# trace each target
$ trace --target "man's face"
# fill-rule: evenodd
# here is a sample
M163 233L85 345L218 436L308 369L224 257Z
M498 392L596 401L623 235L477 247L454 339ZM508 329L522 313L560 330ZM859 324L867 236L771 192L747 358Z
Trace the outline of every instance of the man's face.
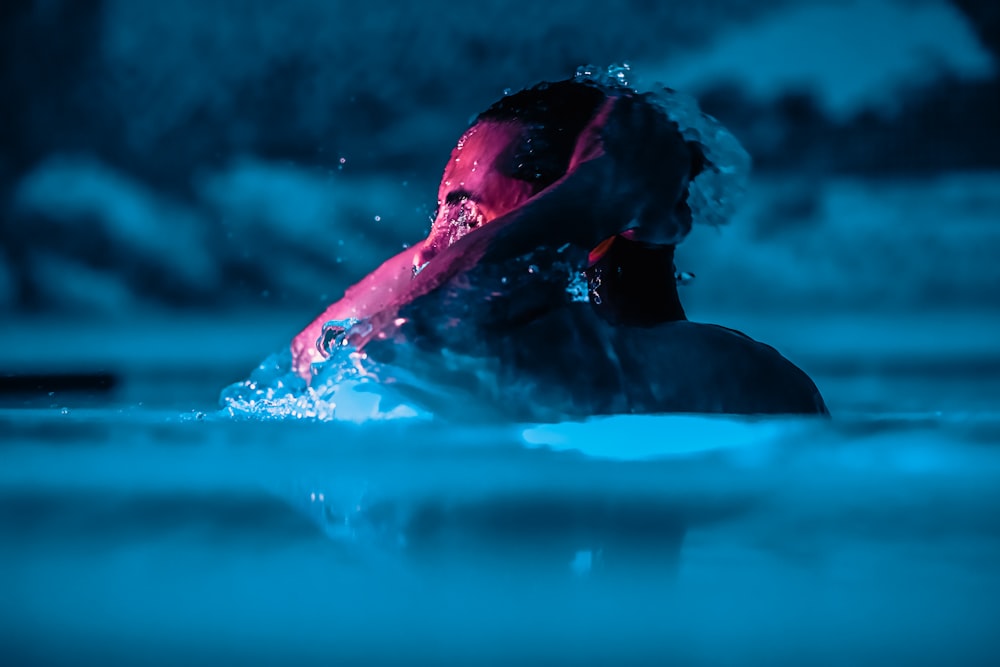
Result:
M592 85L573 81L542 84L498 100L480 115L478 121L460 138L445 169L438 195L438 210L429 235L414 254L414 269L418 270L438 253L475 229L511 213L566 175L581 136L608 98L608 92Z
M420 268L438 252L454 243L467 233L516 209L540 191L544 186L511 175L517 166L519 152L523 151L527 136L526 127L515 121L482 120L478 122L464 133L453 150L439 187L437 213L428 237L414 258L414 268Z

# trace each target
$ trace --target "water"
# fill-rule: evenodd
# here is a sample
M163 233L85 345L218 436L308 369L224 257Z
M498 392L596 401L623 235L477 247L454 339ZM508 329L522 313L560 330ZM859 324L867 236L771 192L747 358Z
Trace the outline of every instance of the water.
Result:
M376 422L234 421L213 413L134 407L9 408L0 413L3 464L0 468L0 646L8 664L112 664L382 662L679 662L683 664L995 664L1000 655L1000 560L1000 414L986 411L967 413L854 414L827 420L745 419L678 416L626 416L552 425L457 426L412 419Z
M216 393L299 323L290 314L207 321L145 318L113 331L77 324L70 349L58 321L7 327L2 348L64 368L82 352L118 379L111 392L0 399L0 648L6 665L107 664L511 663L852 664L995 664L1000 655L996 618L1000 618L1000 416L995 314L937 314L934 329L901 317L717 317L695 312L698 319L723 321L775 345L811 373L831 408L832 419L771 419L677 416L624 416L554 424L455 425L423 418L341 421L235 419L217 410ZM200 345L183 344L195 330Z

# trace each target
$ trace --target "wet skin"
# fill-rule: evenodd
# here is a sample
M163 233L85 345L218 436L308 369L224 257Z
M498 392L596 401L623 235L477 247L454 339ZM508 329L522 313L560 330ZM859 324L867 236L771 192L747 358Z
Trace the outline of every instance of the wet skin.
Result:
M631 412L822 413L826 409L811 379L772 349L727 328L686 322L673 279L673 247L690 231L691 219L685 201L688 180L701 168L700 151L684 142L675 125L638 94L563 82L505 98L486 111L458 142L446 167L438 194L438 211L427 240L391 258L353 287L291 342L296 372L308 379L311 364L324 358L316 345L326 321L353 318L372 324L351 340L370 357L469 392L508 418L537 419ZM566 289L572 275L585 271L590 283L590 303L572 300ZM453 398L431 407L441 413L456 412Z

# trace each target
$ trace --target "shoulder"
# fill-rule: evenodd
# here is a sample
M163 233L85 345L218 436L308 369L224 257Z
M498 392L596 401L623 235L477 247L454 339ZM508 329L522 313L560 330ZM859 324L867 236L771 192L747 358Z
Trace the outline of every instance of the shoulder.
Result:
M773 348L738 331L717 325L680 321L666 323L650 328L620 328L614 336L623 367L631 367L635 375L644 375L650 389L646 399L673 411L712 412L743 414L826 414L827 410L819 391L807 374Z

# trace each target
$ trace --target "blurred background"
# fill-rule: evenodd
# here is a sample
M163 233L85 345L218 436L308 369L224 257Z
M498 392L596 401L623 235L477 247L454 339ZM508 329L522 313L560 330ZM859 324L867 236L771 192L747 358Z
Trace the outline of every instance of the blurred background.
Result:
M697 228L678 251L678 267L698 276L681 294L691 318L733 326L775 346L810 372L824 374L830 407L885 402L886 384L870 381L873 373L919 363L944 377L956 366L995 378L1000 370L1000 261L1000 61L1000 6L993 0L708 0L696 3L623 2L399 2L377 10L362 2L181 0L161 4L116 0L4 0L0 13L0 373L103 371L113 379L139 367L161 383L202 378L191 402L212 402L221 384L238 379L378 263L426 234L444 161L469 120L508 90L571 76L579 65L629 62L639 89L662 83L693 95L743 142L756 165L741 213L725 228Z

